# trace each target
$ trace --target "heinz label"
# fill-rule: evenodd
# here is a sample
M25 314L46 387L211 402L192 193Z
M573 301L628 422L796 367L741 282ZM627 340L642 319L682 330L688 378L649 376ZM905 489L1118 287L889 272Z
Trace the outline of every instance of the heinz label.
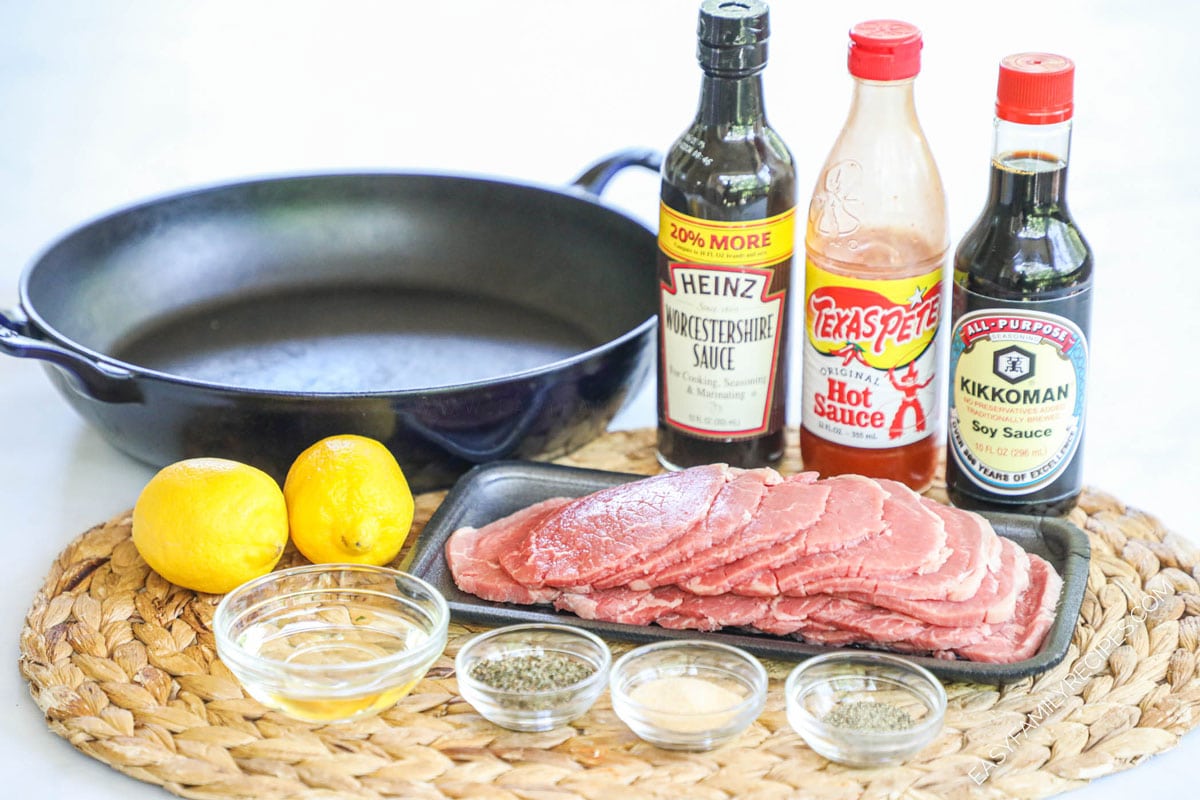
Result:
M940 393L937 378L939 339L937 335L941 312L942 269L912 278L872 280L835 275L819 267L811 259L807 261L806 282L803 400L803 425L828 441L855 447L877 449L908 445L930 435L938 423Z
M969 312L958 319L951 336L949 428L951 452L962 471L977 485L997 494L1024 495L1054 481L1071 462L1082 436L1088 354L1086 336L1074 322L1054 314L1005 308Z
M780 390L778 368L787 292L771 290L777 269L789 270L793 242L794 210L768 219L734 223L695 219L664 206L660 221L659 246L667 258L667 279L660 284L660 327L663 409L666 422L695 436L719 438L756 436L768 432L774 393Z

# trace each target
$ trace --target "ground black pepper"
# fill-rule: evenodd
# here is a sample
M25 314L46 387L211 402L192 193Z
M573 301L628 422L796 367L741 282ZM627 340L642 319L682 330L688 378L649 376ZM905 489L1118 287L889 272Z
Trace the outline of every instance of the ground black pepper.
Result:
M831 726L852 729L859 731L880 732L898 731L913 727L916 723L912 716L904 709L886 702L870 702L859 701L840 703L822 717L822 721Z

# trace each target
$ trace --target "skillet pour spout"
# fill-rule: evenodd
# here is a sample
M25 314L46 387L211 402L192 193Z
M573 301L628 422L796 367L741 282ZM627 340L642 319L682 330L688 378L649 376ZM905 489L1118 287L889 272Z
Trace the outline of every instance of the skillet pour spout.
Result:
M557 188L479 176L391 172L300 175L240 181L172 194L108 214L65 235L36 259L21 276L19 308L0 315L0 351L43 361L52 383L73 408L119 449L156 467L187 457L218 456L253 463L281 480L296 454L325 436L352 432L378 439L391 448L416 491L445 487L476 463L509 458L546 459L570 452L598 435L651 372L655 347L655 234L639 221L604 204L594 195L629 165L657 171L661 158L651 150L616 152L585 170L573 185Z

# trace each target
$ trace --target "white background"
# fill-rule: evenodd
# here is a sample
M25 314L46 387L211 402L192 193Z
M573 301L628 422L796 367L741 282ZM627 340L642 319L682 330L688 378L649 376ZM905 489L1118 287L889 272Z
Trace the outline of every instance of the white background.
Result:
M700 77L694 61L695 0L579 2L184 2L180 0L0 0L0 308L16 306L19 274L52 240L85 220L134 201L186 187L263 174L371 168L462 171L560 186L598 156L629 146L668 147L694 113ZM804 199L843 119L851 90L845 71L845 30L859 20L889 15L920 24L926 43L916 104L946 183L955 242L981 208L987 183L996 64L1006 53L1043 48L1078 61L1076 122L1069 192L1073 211L1096 253L1097 269L1086 479L1195 538L1197 340L1200 150L1196 149L1199 4L1014 0L997 5L912 2L777 3L766 86L768 115L796 155ZM29 603L54 557L77 533L131 506L151 470L116 452L76 418L35 363L0 356L0 516L6 565L0 603L0 766L8 797L165 798L164 790L134 781L79 753L48 731L16 668L18 634ZM1200 755L1200 734L1191 734L1174 751L1123 775L1097 781L1079 796L1118 797L1149 788L1169 797L1194 788L1192 759ZM657 180L652 174L619 177L607 198L655 227ZM654 408L645 392L616 421L621 426L652 425Z

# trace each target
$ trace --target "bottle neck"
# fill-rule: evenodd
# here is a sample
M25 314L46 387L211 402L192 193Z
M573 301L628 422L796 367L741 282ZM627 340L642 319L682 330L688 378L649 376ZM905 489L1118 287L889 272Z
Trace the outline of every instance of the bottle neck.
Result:
M916 115L913 78L894 81L880 81L868 80L855 77L851 107L846 123L846 127L863 125L872 126L885 125L887 129L895 129L897 119L910 121L912 125L916 125Z
M1040 207L1056 205L1064 207L1072 121L1041 125L1015 123L997 118L994 122L992 162L992 203L1004 206Z
M702 83L697 122L706 126L743 127L761 127L765 122L761 72L740 76L720 75L706 72Z

